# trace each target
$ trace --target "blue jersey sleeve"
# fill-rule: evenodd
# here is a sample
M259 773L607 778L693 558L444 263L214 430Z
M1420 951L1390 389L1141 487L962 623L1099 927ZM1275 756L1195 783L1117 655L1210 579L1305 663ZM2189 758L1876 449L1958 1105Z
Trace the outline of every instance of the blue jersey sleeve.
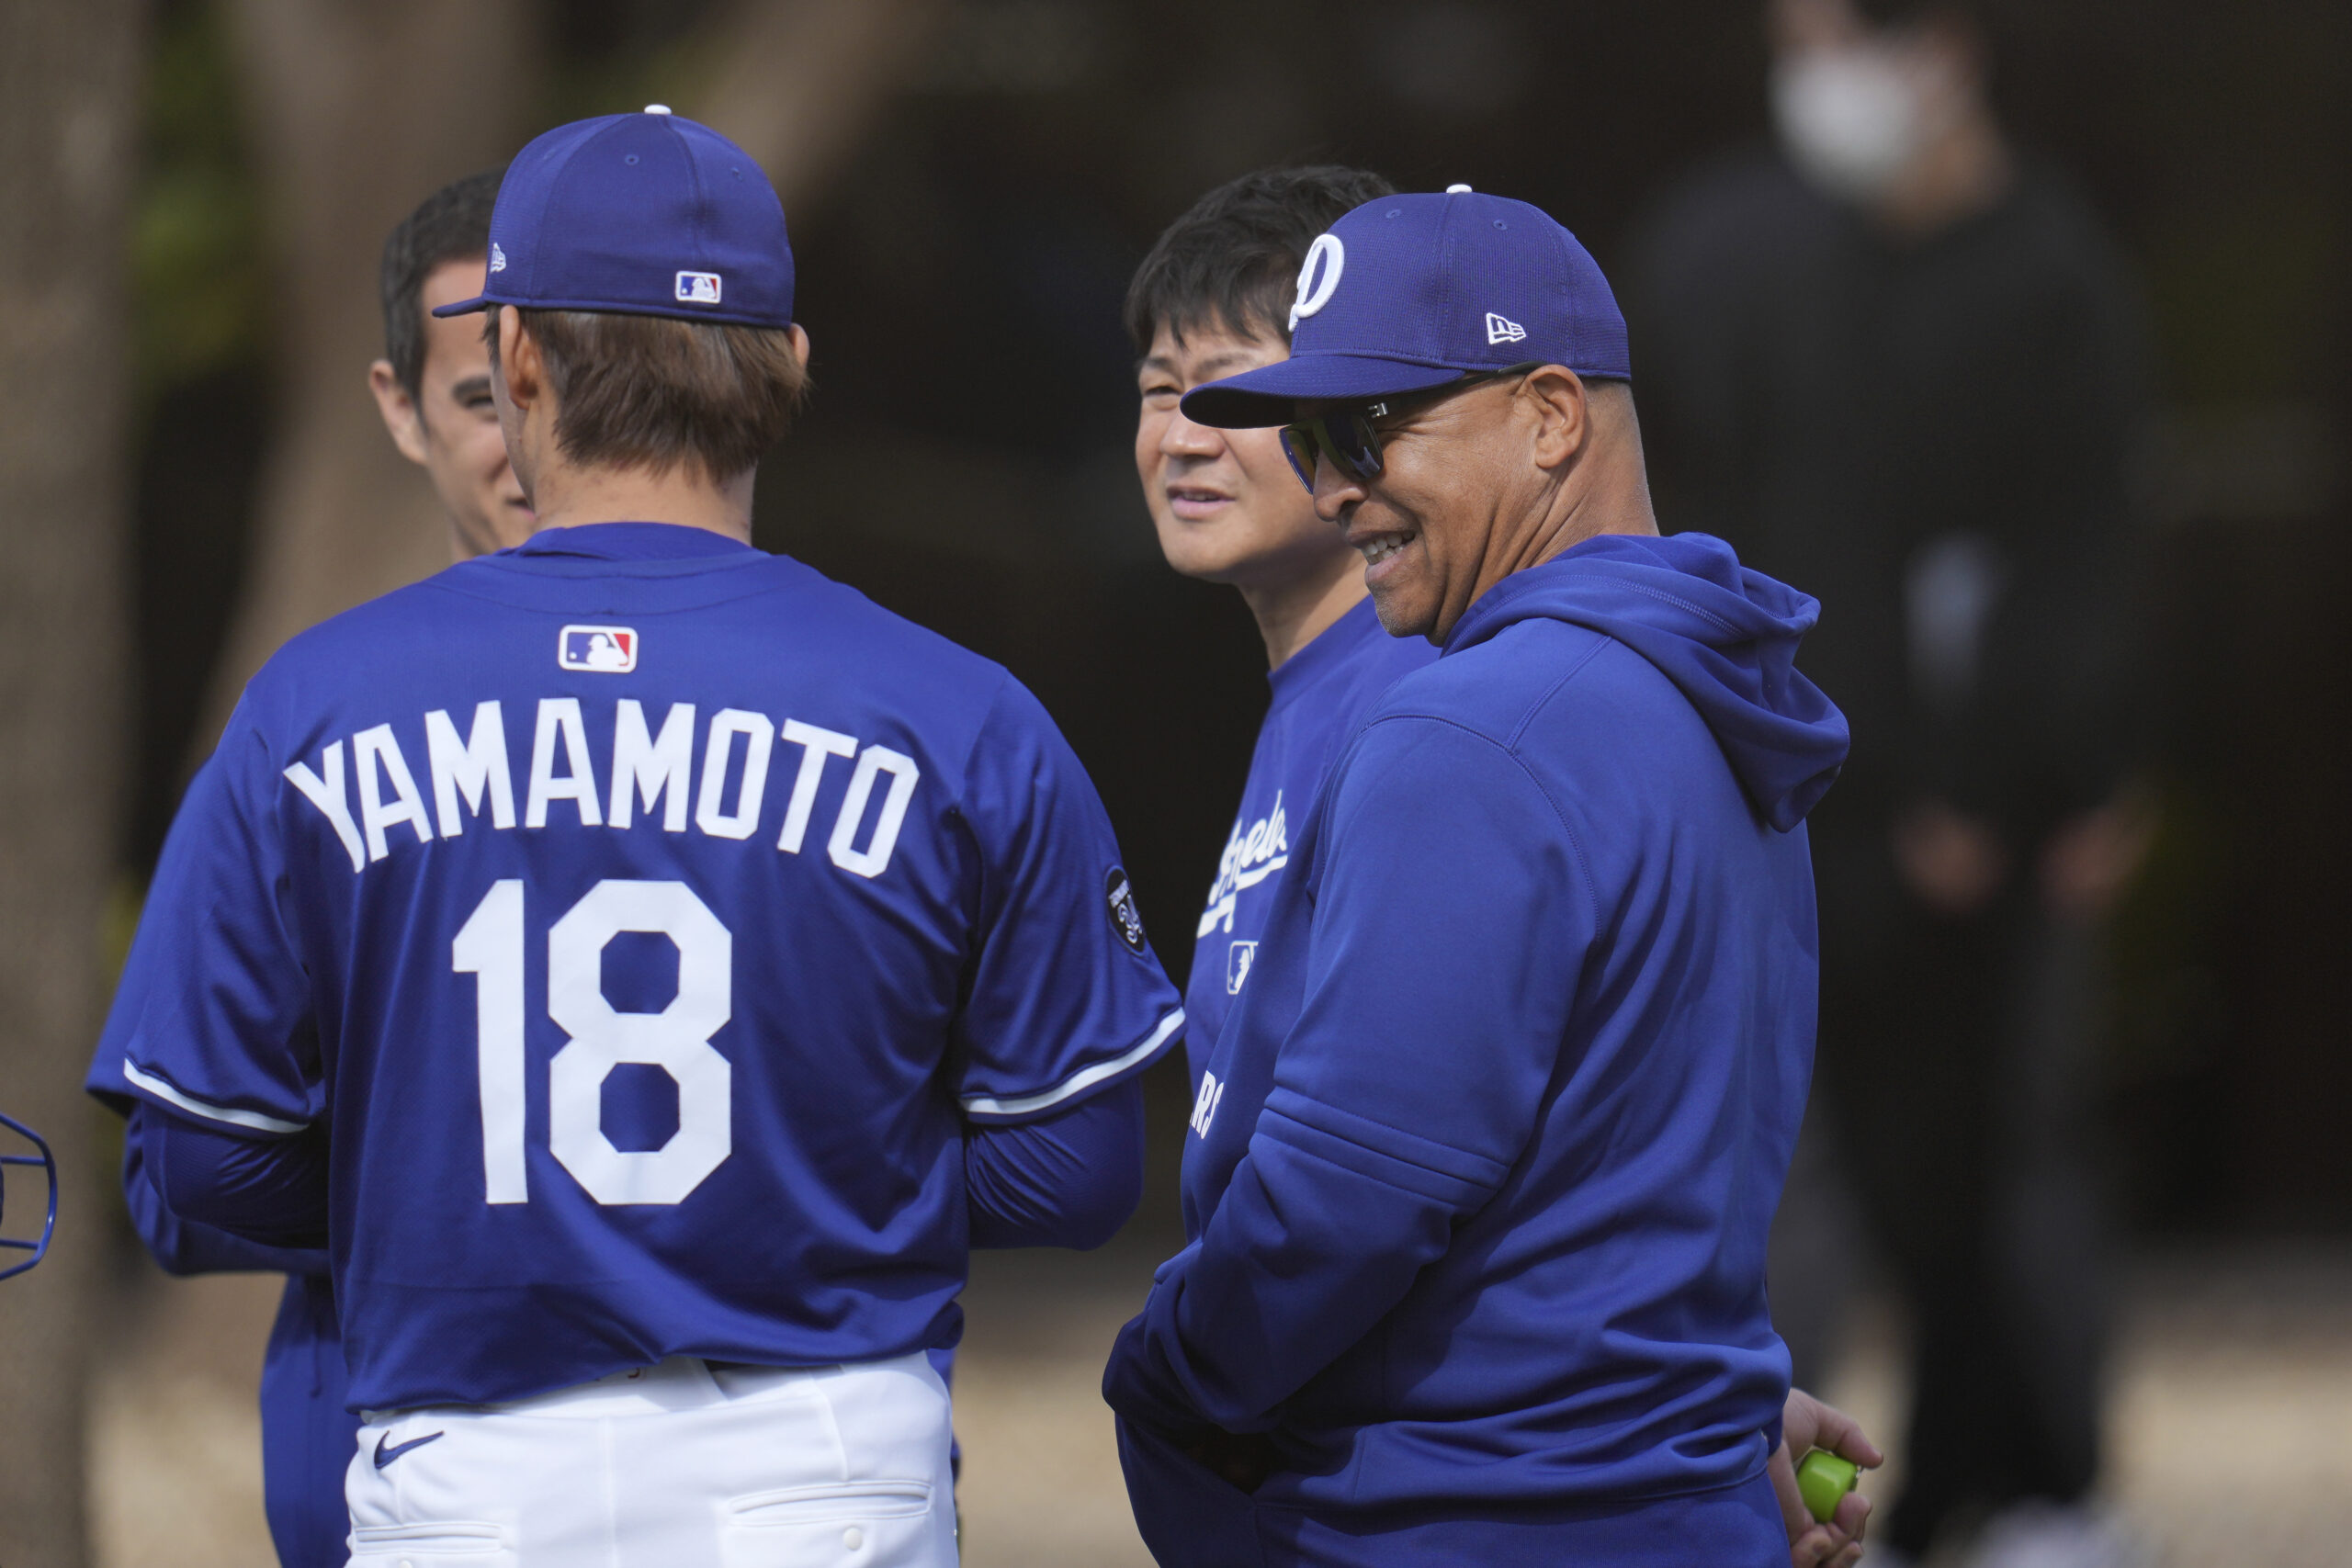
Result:
M133 1103L126 1128L122 1179L124 1197L137 1232L160 1267L172 1275L233 1271L277 1272L325 1277L330 1266L324 1248L268 1245L173 1213L149 1168L146 1156L150 1118L164 1114L148 1106Z
M271 1271L323 1276L330 1267L323 1250L268 1247L176 1215L168 1208L147 1167L141 1135L143 1119L152 1112L137 1100L124 1076L125 1048L137 1022L154 976L155 933L143 926L129 953L85 1082L85 1091L127 1118L121 1174L123 1198L134 1228L159 1266L171 1275L227 1271Z
M281 776L242 706L214 757L194 780L175 822L142 916L139 944L146 976L127 1002L136 1010L122 1036L122 1075L131 1092L177 1113L259 1135L286 1135L305 1130L321 1112L323 1092L309 976L283 908L285 850L278 829Z
M958 1097L967 1117L976 1122L1019 1122L1051 1113L1140 1071L1178 1042L1184 1018L1178 998L1147 942L1107 817L1083 768L1034 696L1008 677L976 741L962 807L980 859L980 895L969 987L958 1023Z
M328 1182L324 1135L316 1128L292 1137L258 1136L167 1111L153 1111L141 1120L141 1139L153 1182L174 1212L265 1244L294 1247L323 1247L327 1230Z
M1058 1247L1087 1250L1107 1242L1130 1217L1141 1197L1144 1120L1142 1087L1131 1078L1042 1119L1012 1125L978 1125L968 1130L966 1142L966 1179L971 1242L975 1247Z
M1316 904L1302 1010L1276 1061L1273 1085L1242 1160L1196 1243L1162 1268L1144 1314L1123 1333L1105 1378L1105 1396L1123 1413L1177 1431L1204 1422L1238 1431L1263 1428L1275 1406L1371 1330L1448 1246L1455 1224L1495 1194L1526 1145L1555 1070L1594 924L1592 898L1549 796L1503 748L1452 724L1393 718L1366 731L1333 784L1329 841L1312 874Z

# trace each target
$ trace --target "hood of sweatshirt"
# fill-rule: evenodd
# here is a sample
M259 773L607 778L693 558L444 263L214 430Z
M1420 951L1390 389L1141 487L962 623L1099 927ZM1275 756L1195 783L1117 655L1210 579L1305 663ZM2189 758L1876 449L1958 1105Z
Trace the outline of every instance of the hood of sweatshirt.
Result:
M1670 536L1606 535L1586 540L1539 566L1504 579L1470 607L1444 642L1446 655L1487 640L1513 624L1540 617L1566 621L1608 635L1651 662L1680 690L1712 730L1755 808L1780 832L1798 826L1834 782L1849 748L1848 722L1826 694L1793 666L1799 641L1818 619L1819 604L1809 596L1741 565L1730 546L1710 536L1688 533Z

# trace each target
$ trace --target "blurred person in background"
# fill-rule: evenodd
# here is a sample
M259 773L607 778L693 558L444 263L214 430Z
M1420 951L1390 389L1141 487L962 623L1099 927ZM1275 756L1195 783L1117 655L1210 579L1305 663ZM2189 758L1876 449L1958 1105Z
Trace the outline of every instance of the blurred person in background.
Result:
M2106 1337L2102 1246L2086 1085L2096 1024L2095 921L2137 860L2145 831L2123 788L2131 745L2121 604L2131 550L2127 458L2143 423L2142 348L2131 288L2102 227L2063 181L2014 150L1987 99L1985 39L1971 6L1950 0L1777 0L1768 7L1778 150L1736 156L1703 172L1663 207L1639 248L1634 320L1668 524L1724 536L1759 570L1806 586L1826 606L1801 661L1850 716L1855 744L1843 779L1813 820L1822 930L1821 1106L1776 1236L1775 1315L1795 1347L1799 1379L1820 1379L1837 1330L1835 1168L1849 1175L1916 1328L1907 1483L1886 1533L1896 1559L1963 1540L1979 1563L2087 1564L2134 1562L2130 1542L2086 1501L2098 1472L2099 1375Z
M1162 233L1130 283L1125 321L1139 357L1136 461L1159 542L1170 567L1186 577L1234 585L1249 606L1267 652L1271 694L1237 815L1198 924L1186 998L1186 1045L1197 1133L1215 1118L1222 1086L1204 1070L1226 1017L1249 981L1297 828L1305 824L1334 760L1389 686L1438 660L1438 649L1421 637L1390 637L1375 615L1361 556L1341 529L1322 519L1273 428L1221 429L1186 417L1181 400L1196 386L1287 360L1297 280L1316 240L1351 209L1395 190L1380 175L1335 165L1258 170L1208 192ZM1794 1494L1789 1459L1817 1444L1874 1464L1878 1454L1856 1424L1800 1391L1791 1391L1783 1412L1784 1444L1772 1467L1795 1568L1857 1562L1868 1500L1852 1496L1830 1523L1815 1523ZM1138 1520L1148 1540L1171 1531L1200 1551L1202 1520L1137 1443L1150 1441L1123 1419L1119 1438Z
M165 1208L141 1157L142 1109L122 1078L122 1059L142 1000L146 964L134 945L85 1088L127 1119L122 1188L135 1227L160 1267L172 1275L233 1271L284 1272L288 1283L266 1352L260 1392L265 1509L282 1568L339 1568L348 1557L345 1473L354 1450L359 1417L345 1407L349 1382L326 1251L262 1245L197 1222L182 1222ZM463 319L435 320L428 310L477 292L487 258L490 221L503 171L495 168L458 180L433 194L392 231L385 243L379 281L387 354L369 367L369 382L390 434L402 454L424 468L449 523L452 559L461 560L524 542L536 522L511 469L490 390L489 350L478 324Z

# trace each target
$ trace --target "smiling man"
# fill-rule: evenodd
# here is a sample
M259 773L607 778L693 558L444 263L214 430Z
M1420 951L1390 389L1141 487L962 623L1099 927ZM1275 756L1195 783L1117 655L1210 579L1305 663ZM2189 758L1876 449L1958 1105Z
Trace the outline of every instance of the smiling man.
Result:
M1233 999L1245 987L1296 825L1308 810L1333 758L1374 700L1397 679L1436 657L1428 643L1385 636L1365 592L1363 560L1315 511L1272 429L1224 430L1186 418L1178 404L1192 388L1286 358L1291 287L1306 251L1324 230L1352 208L1395 188L1370 171L1326 165L1253 172L1209 192L1161 235L1131 283L1125 321L1139 355L1136 456L1144 495L1164 558L1181 575L1234 586L1249 608L1267 652L1269 696L1243 792L1199 919L1186 998L1188 1067L1196 1097L1204 1084L1203 1066Z
M1442 650L1377 701L1297 827L1252 972L1204 1066L1218 1084L1194 1116L1182 1183L1189 1247L1162 1269L1145 1313L1122 1334L1104 1386L1130 1429L1129 1474L1157 1466L1193 1500L1191 1530L1154 1539L1162 1562L1779 1564L1791 1548L1770 1481L1789 1372L1764 1302L1764 1241L1806 1095L1816 977L1804 819L1844 757L1844 721L1791 664L1814 603L1743 568L1718 540L1657 537L1647 498L1623 321L1604 278L1571 235L1531 206L1454 189L1370 200L1314 243L1300 278L1290 358L1188 392L1182 413L1211 427L1276 425L1320 513L1357 549L1382 624Z
M402 455L425 469L450 525L453 560L518 546L531 536L537 522L511 466L492 396L490 353L480 330L461 318L435 318L431 311L478 293L487 260L491 220L503 171L492 168L451 183L426 199L389 236L382 257L380 283L387 353L369 367L369 383L388 432Z

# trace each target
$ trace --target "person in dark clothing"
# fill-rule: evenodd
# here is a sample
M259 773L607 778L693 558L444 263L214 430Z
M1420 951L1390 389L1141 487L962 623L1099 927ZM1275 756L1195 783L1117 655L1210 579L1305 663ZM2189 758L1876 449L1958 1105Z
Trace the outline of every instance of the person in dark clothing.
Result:
M1965 11L1951 5L1782 0L1771 6L1780 149L1740 153L1702 171L1654 215L1637 250L1633 316L1665 525L1723 536L1759 570L1817 592L1825 611L1801 662L1850 716L1854 748L1840 784L1813 818L1823 949L1819 1122L1807 1141L1848 1173L1917 1323L1909 1482L1887 1532L1894 1553L1923 1554L1945 1528L1993 1517L1973 1550L1988 1564L2032 1548L2071 1553L2035 1562L2128 1562L2118 1532L2081 1504L2097 1475L2102 1287L2084 1080L2093 1028L2092 922L2135 859L2140 827L2123 792L2131 750L2122 603L2132 513L2127 468L2142 419L2141 345L2131 288L2099 223L2057 175L2010 151L1984 96L1982 39ZM1804 1381L1820 1378L1824 1313L1789 1294L1774 1303Z

